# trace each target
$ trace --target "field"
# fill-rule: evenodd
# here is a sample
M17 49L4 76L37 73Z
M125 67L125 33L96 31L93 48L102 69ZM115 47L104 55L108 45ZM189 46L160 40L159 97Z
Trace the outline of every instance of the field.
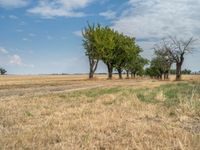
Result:
M177 82L173 81L174 77L167 81L161 81L150 79L129 79L118 80L116 76L114 80L106 80L105 76L99 76L94 80L89 81L85 75L47 76L0 76L0 149L61 149L65 150L82 149L97 149L101 150L112 149L135 149L142 150L155 149L200 150L200 76L184 76L183 81Z

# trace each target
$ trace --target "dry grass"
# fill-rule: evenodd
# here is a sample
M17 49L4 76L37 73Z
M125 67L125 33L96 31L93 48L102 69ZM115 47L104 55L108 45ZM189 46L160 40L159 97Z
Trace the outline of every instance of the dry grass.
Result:
M178 85L170 81L166 82L162 82L150 80L128 80L118 81L120 80L108 81L102 79L99 81L73 81L60 77L48 78L45 82L44 80L30 79L25 78L25 82L21 76L17 84L19 89L23 90L30 87L20 89L20 85L26 85L35 83L45 85L44 88L48 89L50 85L54 87L60 86L59 79L67 84L59 93L54 91L51 94L45 91L41 91L40 95L32 94L31 90L36 90L39 86L32 86L27 94L21 95L4 96L0 98L0 149L92 149L159 149L185 149L200 150L200 116L197 110L188 104L187 97L179 97L186 99L181 101L174 107L169 107L166 103L167 96L172 96L166 94L169 88L177 86L177 90L184 85ZM102 85L102 87L72 92L66 91L66 87L72 87L79 84L82 86L97 85ZM198 93L198 88L190 94L190 100L196 101L200 101ZM7 78L7 81L1 78L1 82L8 85L14 84L16 79L11 80ZM149 99L142 100L142 94L145 94ZM6 89L10 94L16 89ZM198 84L189 82L188 85ZM192 78L187 77L187 80Z

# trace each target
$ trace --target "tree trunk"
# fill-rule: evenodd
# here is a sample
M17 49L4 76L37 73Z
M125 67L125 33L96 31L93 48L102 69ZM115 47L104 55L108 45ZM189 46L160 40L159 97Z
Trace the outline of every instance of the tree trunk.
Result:
M177 63L176 66L176 79L177 81L181 80L181 72L182 64L181 63Z
M119 79L122 79L122 69L120 68L117 69L119 75Z
M131 73L131 79L135 78L134 77L134 75L132 71Z
M111 64L107 64L108 72L108 79L112 79L113 67Z
M126 70L127 77L125 78L129 79L129 70Z
M167 74L165 72L164 74L164 80L168 79L167 78Z
M182 53L180 57L180 61L177 61L176 64L176 79L177 81L181 80L182 72L182 65L184 61L184 53Z
M136 73L135 72L131 72L131 76L132 80L134 78L136 78Z
M168 81L169 79L169 73L168 71L166 78Z
M169 70L167 70L164 74L164 80L168 80L169 78Z
M89 79L93 79L94 75L94 73L90 71L89 75Z
M95 71L96 71L98 64L99 60L95 60L91 58L89 58L90 70L89 75L89 79L93 79Z

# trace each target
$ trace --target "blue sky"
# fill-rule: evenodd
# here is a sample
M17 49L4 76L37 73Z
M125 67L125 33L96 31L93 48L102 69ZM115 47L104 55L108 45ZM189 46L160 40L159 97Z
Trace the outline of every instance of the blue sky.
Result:
M89 68L87 59L84 55L84 51L82 44L81 30L85 27L88 21L91 23L99 23L103 25L107 25L119 31L131 36L135 36L139 45L144 49L143 56L147 58L151 58L153 54L152 46L162 38L170 35L182 38L187 38L193 36L198 40L200 35L200 0L171 0L167 1L151 0L100 0L102 1L94 0L0 0L0 66L6 68L9 74L35 74L58 73L87 73ZM185 68L190 68L194 71L200 71L200 53L198 52L186 57ZM106 72L106 67L101 63L97 72ZM200 44L196 43L195 48L200 49Z

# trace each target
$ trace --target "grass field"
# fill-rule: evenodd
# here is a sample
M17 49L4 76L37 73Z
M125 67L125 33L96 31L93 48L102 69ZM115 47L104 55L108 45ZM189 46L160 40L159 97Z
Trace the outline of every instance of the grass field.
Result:
M88 81L86 76L76 75L78 76L4 76L0 77L0 149L71 149L97 149L101 150L110 149L135 149L142 150L155 149L200 150L200 76L184 76L183 81L179 82L173 81L173 77L168 81L159 81L150 79L108 80L103 76L98 76L96 80Z

